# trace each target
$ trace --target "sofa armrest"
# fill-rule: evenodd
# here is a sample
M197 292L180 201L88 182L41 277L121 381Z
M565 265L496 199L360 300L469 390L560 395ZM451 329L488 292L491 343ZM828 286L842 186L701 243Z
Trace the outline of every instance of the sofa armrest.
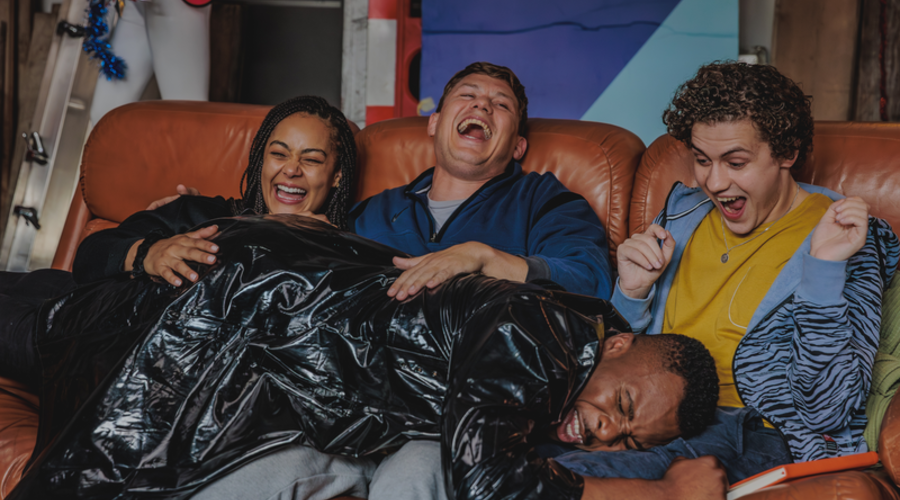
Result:
M886 478L878 474L858 471L846 471L800 479L767 488L743 497L742 500L803 500L807 499L830 500L898 500L900 496Z
M19 482L26 464L31 456L36 441L38 426L38 396L31 393L22 385L9 379L0 377L0 500L6 497Z
M62 235L59 242L51 267L59 270L71 271L77 249L83 237L82 230L87 224L91 218L90 212L84 200L80 187L74 194L69 210Z
M878 452L882 463L887 473L891 478L895 484L900 485L900 398L895 395L884 415L880 431L878 445Z

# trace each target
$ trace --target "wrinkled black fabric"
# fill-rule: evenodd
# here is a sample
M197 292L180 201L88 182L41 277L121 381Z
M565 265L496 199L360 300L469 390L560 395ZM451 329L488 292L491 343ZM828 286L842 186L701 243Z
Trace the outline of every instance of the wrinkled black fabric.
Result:
M71 273L53 269L44 269L28 273L16 272L0 272L0 376L14 380L25 385L34 393L40 389L40 366L35 359L34 338L37 313L47 299L67 293L76 288Z
M521 498L581 498L583 479L534 453L534 436L543 436L564 416L594 368L604 327L627 328L605 301L474 275L460 275L441 286L401 302L388 298L385 291L400 273L390 262L398 251L313 220L289 215L209 221L220 225L218 264L201 270L199 283L179 289L145 280L107 281L84 287L45 307L37 343L44 370L39 454L11 498L184 498L241 464L293 441L327 452L359 456L392 451L410 439L441 439L449 495L458 499Z
M92 233L85 238L79 246L73 264L73 274L76 282L80 284L89 283L116 276L123 273L124 265L128 252L134 243L150 234L158 234L168 238L188 231L192 228L212 219L233 216L232 204L233 200L216 197L181 195L176 199L154 210L136 212L116 227Z

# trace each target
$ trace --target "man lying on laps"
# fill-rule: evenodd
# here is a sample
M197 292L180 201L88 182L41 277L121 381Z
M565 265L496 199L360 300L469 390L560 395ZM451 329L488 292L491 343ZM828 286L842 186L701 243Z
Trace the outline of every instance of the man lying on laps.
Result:
M879 343L882 291L887 287L898 264L898 239L885 221L868 216L868 206L861 198L847 198L822 188L795 182L791 172L800 168L810 152L813 130L809 100L796 85L772 67L738 64L708 64L680 88L663 118L670 135L688 145L695 158L693 169L697 189L676 183L654 225L620 245L617 256L619 275L612 302L638 332L680 332L702 341L714 355L720 379L718 423L696 439L680 440L640 457L622 453L560 456L560 462L581 473L606 476L640 473L642 477L661 477L672 458L689 450L719 457L733 482L781 463L812 460L865 451L865 403L869 391L874 357Z
M385 293L401 272L390 263L400 252L316 221L273 214L262 218L218 219L218 263L170 302L171 287L146 280L109 281L78 289L46 308L39 343L53 406L44 413L58 434L22 481L12 498L183 498L242 463L294 444L303 449L293 484L277 484L268 472L242 476L246 468L232 472L229 492L216 483L202 493L212 498L259 496L262 489L286 488L272 496L323 500L349 491L362 494L376 464L350 456L374 457L391 452L410 440L430 439L439 442L445 460L444 479L454 498L538 498L555 499L606 498L694 498L705 491L721 494L725 488L725 475L711 458L677 463L659 482L583 478L534 453L537 443L561 440L585 449L647 448L702 431L713 415L718 391L715 363L700 342L681 335L639 336L618 331L628 327L606 301L478 275L461 275L401 302ZM320 462L344 457L341 470L321 478ZM89 384L97 384L93 395L83 393Z
M552 173L524 175L518 162L526 152L527 99L524 86L509 68L478 61L457 72L445 87L435 113L429 117L428 134L434 138L435 165L406 186L388 190L361 202L351 213L351 230L417 257L396 259L395 264L405 271L388 293L401 300L425 287L431 287L461 272L481 272L489 276L520 281L549 279L563 286L568 291L607 299L613 287L604 228L588 202L562 185Z

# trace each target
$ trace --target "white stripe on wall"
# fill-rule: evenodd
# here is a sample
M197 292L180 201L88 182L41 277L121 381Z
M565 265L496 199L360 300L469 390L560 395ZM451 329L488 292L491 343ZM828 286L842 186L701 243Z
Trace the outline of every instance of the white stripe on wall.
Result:
M368 24L367 82L366 89L366 105L371 106L394 106L396 58L397 48L397 21L390 19L369 19Z

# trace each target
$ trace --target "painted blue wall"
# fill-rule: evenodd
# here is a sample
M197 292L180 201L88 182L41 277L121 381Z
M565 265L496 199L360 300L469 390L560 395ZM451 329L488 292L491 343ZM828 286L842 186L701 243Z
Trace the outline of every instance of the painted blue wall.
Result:
M472 0L423 0L422 37L421 100L431 98L436 104L446 83L454 73L474 61L488 61L512 68L526 87L529 100L529 115L535 117L582 119L618 124L634 132L647 144L665 132L660 117L678 85L690 77L701 64L721 59L736 59L738 52L738 0Z

